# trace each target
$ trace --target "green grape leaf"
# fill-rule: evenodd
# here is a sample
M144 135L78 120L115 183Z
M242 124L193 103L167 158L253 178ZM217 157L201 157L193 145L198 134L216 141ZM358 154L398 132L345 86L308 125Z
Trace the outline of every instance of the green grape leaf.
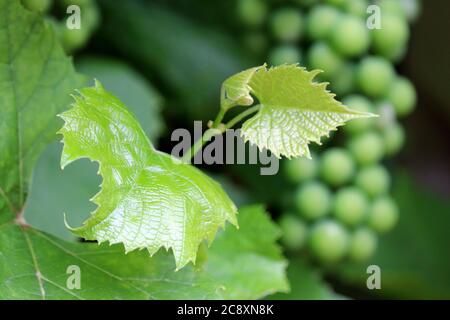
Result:
M11 220L22 212L28 189L29 180L33 166L38 156L50 140L56 137L55 133L59 125L58 120L55 115L65 109L70 103L69 93L74 89L82 85L82 79L74 70L70 59L66 58L50 26L44 22L40 15L26 10L21 6L20 1L0 0L0 137L0 200L0 223Z
M259 67L255 67L245 70L230 77L223 82L221 90L221 108L226 110L236 105L249 106L253 104L254 100L250 93L251 87L250 89L249 83L256 71L264 67L266 65Z
M209 251L206 266L206 272L211 274L216 280L224 285L224 298L229 299L257 299L279 291L285 292L290 288L285 274L287 265L287 261L283 258L280 248L276 242L280 235L280 231L260 205L245 206L239 210L239 230L231 227L220 233Z
M0 299L48 299L53 300L70 299L223 299L223 285L215 281L206 273L197 272L192 265L177 272L168 271L174 268L173 258L165 252L160 252L150 259L146 252L136 251L126 254L120 245L110 246L91 243L71 243L61 240L29 227L21 227L12 223L7 223L0 226ZM79 288L76 286L76 275L79 275Z
M95 87L82 89L79 96L75 96L75 102L72 108L61 115L65 123L60 132L63 136L64 146L61 161L62 168L78 158L86 157L99 163L99 172L103 179L100 192L91 200L98 206L89 219L80 227L72 229L74 233L86 239L113 243L123 243L127 252L136 249L147 248L152 256L161 247L173 250L177 268L181 268L190 261L194 261L199 244L205 239L212 241L218 228L224 225L226 220L237 226L236 214L237 209L220 185L196 168L155 149L137 122L120 100L109 93L97 82Z
M303 68L296 65L282 65L277 67L269 68L262 67L256 70L248 83L251 93L258 99L261 106L257 114L245 121L242 127L242 135L245 141L249 141L260 148L264 148L269 150L278 157L282 155L288 157L306 156L310 158L308 144L312 141L320 144L321 136L328 136L331 130L335 130L349 120L364 117L372 117L372 114L351 110L334 99L335 95L326 90L327 83L314 83L314 77L321 71L315 70L310 72Z
M149 136L152 143L156 143L163 132L164 126L164 121L161 114L161 106L164 100L156 90L143 76L128 65L118 60L104 57L90 56L76 61L76 67L78 71L82 73L98 80L121 100L140 121L144 132Z
M278 291L286 291L288 287L285 271L287 263L283 258L276 243L280 231L260 206L247 206L240 210L240 230L229 228L221 230L211 247L200 252L195 266L189 265L174 273L175 262L169 253L160 251L150 259L145 251L135 251L125 254L122 245L66 242L31 227L20 226L10 221L0 226L0 299L256 299ZM69 272L77 268L80 276L79 288L72 288L75 273Z

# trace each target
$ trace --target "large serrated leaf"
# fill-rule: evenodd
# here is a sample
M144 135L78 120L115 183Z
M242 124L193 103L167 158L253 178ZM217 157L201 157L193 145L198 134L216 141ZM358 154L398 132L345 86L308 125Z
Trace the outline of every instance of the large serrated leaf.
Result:
M0 211L4 205L8 214L0 214L0 222L9 220L22 211L28 188L29 181L32 169L37 157L49 141L57 136L55 134L58 127L58 119L54 116L65 109L70 103L69 93L74 89L81 86L82 80L75 72L70 59L65 56L50 26L43 21L40 15L27 11L20 5L20 1L0 0L0 151Z
M0 299L48 299L52 300L71 299L214 299L223 298L223 285L217 282L209 274L196 272L193 267L189 266L177 272L172 272L174 267L173 258L166 253L160 252L151 259L145 252L134 252L124 255L123 250L119 245L113 246L84 243L71 243L63 241L31 228L18 226L12 223L6 223L0 227ZM79 288L71 285L73 278L79 276ZM69 270L78 270L74 272Z
M364 117L369 117L374 115L349 109L333 98L335 95L326 90L327 83L314 83L314 77L320 72L316 70L310 72L296 65L283 65L268 69L263 66L254 71L245 86L249 87L252 94L257 97L261 106L259 112L242 125L242 135L245 140L255 144L260 148L264 148L269 150L278 157L282 155L288 157L305 156L310 157L308 145L311 141L319 143L322 136L328 136L329 132L349 120Z
M228 299L255 299L264 297L272 293L281 291L285 292L290 288L286 276L287 261L283 258L280 248L276 242L280 236L280 230L272 221L261 205L253 205L240 209L239 220L240 226L239 230L229 228L224 232L218 235L208 255L208 260L206 264L206 270L225 286L224 297Z
M76 67L78 71L100 81L106 87L116 95L123 103L127 105L140 121L144 131L150 138L151 142L156 144L164 129L164 120L161 115L163 100L161 96L152 85L139 73L127 64L119 60L98 56L88 56L76 61Z
M188 266L174 273L174 260L167 252L159 252L150 258L146 252L136 251L125 254L121 245L109 246L105 244L98 245L93 243L69 243L29 227L20 226L10 222L0 226L0 299L222 299L257 299L274 292L285 291L288 287L285 271L286 263L276 242L280 231L260 206L249 206L241 209L241 229L229 228L223 229L207 252L203 252L207 259L197 259L196 267ZM78 270L80 288L70 287L71 280L75 274L70 272L75 266Z
M205 239L212 241L218 228L223 225L227 220L236 225L236 207L217 183L192 166L161 152L155 150L138 123L119 100L107 92L98 82L96 87L82 89L72 109L61 114L65 124L60 131L63 135L64 148L61 161L62 167L79 158L87 157L100 163L100 173L103 178L101 191L93 198L93 202L99 206L83 226L73 229L76 234L87 239L124 244L126 251L147 248L152 255L162 247L173 250L178 269L190 262L194 261L199 244Z

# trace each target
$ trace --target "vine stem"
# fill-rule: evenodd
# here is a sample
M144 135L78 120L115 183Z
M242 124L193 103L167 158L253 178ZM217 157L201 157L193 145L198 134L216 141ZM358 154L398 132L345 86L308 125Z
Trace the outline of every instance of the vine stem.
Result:
M230 129L246 117L256 112L260 109L261 105L256 105L242 112L233 118L225 124L221 123L224 117L227 109L221 108L215 119L212 124L211 128L205 131L201 138L194 143L189 150L185 153L181 159L183 162L188 163L203 146L215 136L222 134L225 130Z
M225 124L225 129L229 129L231 128L243 119L253 113L258 112L261 107L261 105L256 105L254 106L249 108L242 112Z

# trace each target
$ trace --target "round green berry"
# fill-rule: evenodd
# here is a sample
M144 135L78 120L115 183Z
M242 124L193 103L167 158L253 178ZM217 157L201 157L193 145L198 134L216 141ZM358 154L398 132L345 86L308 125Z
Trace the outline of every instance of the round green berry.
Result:
M370 37L369 32L363 20L363 19L349 15L345 15L340 18L330 35L330 42L333 48L339 53L346 57L353 57L364 54L368 50L370 43Z
M28 9L35 12L45 13L49 10L53 3L53 0L22 0L22 4Z
M307 58L310 69L318 69L324 71L320 76L324 78L329 79L333 77L340 71L344 64L344 62L340 56L332 49L326 44L322 42L317 42L311 46L308 52Z
M365 18L367 14L367 9L369 5L369 1L367 0L349 0L351 1L346 1L344 5L344 10L348 13L352 15L360 17Z
M340 96L342 96L354 91L355 87L355 66L351 63L347 62L341 69L342 70L332 78L330 82L333 92Z
M284 161L283 169L284 169L285 176L290 182L297 183L312 179L316 176L318 169L317 161L313 155L311 159L303 157L296 158Z
M348 187L339 190L336 194L334 199L333 206L333 213L336 218L341 222L347 225L351 226L355 226L362 222L367 214L368 206L368 202L367 198L363 192L359 189L354 187Z
M381 29L375 29L371 30L373 43L372 44L374 52L391 60L395 60L404 51L409 38L409 29L407 21L398 15L386 14L382 16Z
M353 159L351 155L347 150L340 148L331 148L324 152L321 161L320 168L321 178L328 183L333 186L338 186L343 184L349 181L352 177L354 173L354 167L355 167Z
M302 13L299 10L291 8L282 8L275 12L272 16L270 22L270 26L272 33L277 40L289 42L298 41L301 37L303 32L304 24Z
M310 12L308 16L307 23L306 27L309 38L313 40L322 40L327 39L335 24L338 20L341 14L336 8L330 6L324 5L318 5L313 8Z
M331 195L329 189L323 184L319 182L315 181L310 181L312 182L307 182L300 186L295 195L295 204L297 209L301 215L305 218L309 220L317 219L326 215L329 213L331 199Z
M405 135L403 127L398 123L393 123L386 126L382 129L382 135L384 140L385 146L385 151L387 155L392 155L397 153L401 149L404 144L405 139Z
M367 193L370 197L376 197L387 193L389 189L390 185L390 177L388 172L383 166L379 165L376 165L363 168L357 173L355 180L355 184L361 189Z
M82 16L81 14L82 20L82 28L86 27L90 30L94 30L98 28L101 19L100 14L100 10L96 2L90 2L82 7Z
M378 241L377 235L371 230L367 228L363 227L358 229L354 231L350 238L349 255L350 259L356 262L362 262L367 260L372 257L375 252L377 247Z
M377 132L373 131L369 131L356 136L351 139L348 146L355 159L357 163L363 166L374 164L379 161L383 157L384 153L384 142L381 136Z
M321 221L314 225L310 232L309 244L312 254L321 261L327 263L334 263L339 261L347 254L349 246L349 236L347 230L340 224L334 221L328 220Z
M380 7L382 16L389 15L396 15L400 17L405 17L406 15L404 8L398 0L379 0L375 3Z
M354 110L364 112L373 112L374 107L369 99L364 96L360 95L351 95L346 97L342 100L343 104ZM358 134L368 130L373 127L374 120L370 118L363 118L352 121L348 121L343 128L347 133L354 134Z
M258 27L262 25L265 21L267 15L268 9L266 2L262 0L239 0L237 4L237 14L238 16L244 24L250 27Z
M393 105L397 115L401 117L405 116L411 113L415 106L417 101L417 95L414 87L412 83L407 79L403 77L399 77L395 79L390 88L388 94L388 99Z
M396 224L398 220L399 214L399 210L394 200L389 197L385 196L384 197L378 198L373 202L369 211L368 223L371 228L377 232L384 233L391 230Z
M62 36L62 43L64 48L67 53L70 53L78 49L86 44L89 38L90 34L88 30L88 28L72 29L67 28L63 28L62 31L61 38Z
M279 221L279 225L281 229L282 233L281 241L285 247L291 250L297 250L303 247L306 241L307 237L307 233L308 229L306 224L302 220L291 213L286 213L282 215Z
M273 65L279 65L287 63L288 64L298 63L299 62L301 58L301 54L300 49L299 50L296 46L290 45L282 45L277 47L276 47L270 51L269 56L269 62Z
M379 57L370 56L363 59L358 65L356 73L356 83L363 92L371 97L378 98L386 95L391 85L395 75L395 72L390 62L383 58Z

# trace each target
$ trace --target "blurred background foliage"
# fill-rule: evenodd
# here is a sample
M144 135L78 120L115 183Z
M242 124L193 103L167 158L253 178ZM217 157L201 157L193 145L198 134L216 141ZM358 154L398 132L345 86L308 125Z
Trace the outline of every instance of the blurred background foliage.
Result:
M193 120L209 121L218 110L220 82L243 68L263 64L300 63L303 67L324 69L319 79L330 82L330 87L342 101L351 107L373 111L381 115L380 119L350 124L314 148L313 160L282 160L280 174L273 176L261 176L257 165L202 166L221 183L237 204L264 203L284 232L282 242L290 262L288 273L292 289L289 294L279 294L269 298L280 299L412 298L450 298L450 191L449 152L450 92L447 87L450 77L450 43L444 32L450 27L446 14L450 8L449 1L377 0L386 19L387 31L369 32L365 29L366 10L371 0L237 0L222 1L200 0L121 0L21 0L28 9L42 12L54 27L68 54L73 55L77 70L85 75L89 84L95 78L127 104L138 118L154 144L168 153L174 145L169 136L174 128L193 128ZM95 175L97 165L86 160L79 161L61 172L59 165L61 145L56 138L41 158L35 170L25 218L34 226L68 240L77 241L64 226L63 212L70 213L70 225L80 225L95 207L87 200L97 192L101 179ZM65 28L66 8L70 3L81 6L83 27L78 31ZM371 264L379 265L382 273L382 290L368 290L366 267Z

